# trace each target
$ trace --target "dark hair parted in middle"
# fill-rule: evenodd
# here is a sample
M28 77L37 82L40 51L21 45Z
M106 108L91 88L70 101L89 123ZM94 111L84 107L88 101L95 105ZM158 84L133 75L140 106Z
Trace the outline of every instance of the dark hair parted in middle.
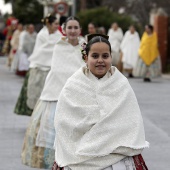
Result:
M80 25L79 19L77 17L71 16L67 18L64 25L64 29L66 29L67 23L71 20L76 20L79 24Z
M109 39L107 39L102 36L96 36L94 37L88 42L86 46L83 50L85 51L83 52L82 50L82 57L84 61L85 59L86 54L88 56L90 50L92 45L95 43L102 42L106 43L109 47L110 54L111 52L111 46L109 41L107 40Z

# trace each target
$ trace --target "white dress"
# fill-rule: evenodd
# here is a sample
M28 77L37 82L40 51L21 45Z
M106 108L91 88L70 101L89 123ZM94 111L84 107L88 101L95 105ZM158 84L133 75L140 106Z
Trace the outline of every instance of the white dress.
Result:
M138 51L140 44L140 39L138 33L135 31L133 35L130 31L127 31L124 36L123 40L120 46L121 50L123 54L122 60L124 69L132 69L136 67L136 65L138 57Z
M111 43L112 55L112 63L113 65L117 65L120 59L120 45L123 38L123 32L121 28L118 28L116 31L111 28L112 29L109 29L108 33L109 39L110 45Z

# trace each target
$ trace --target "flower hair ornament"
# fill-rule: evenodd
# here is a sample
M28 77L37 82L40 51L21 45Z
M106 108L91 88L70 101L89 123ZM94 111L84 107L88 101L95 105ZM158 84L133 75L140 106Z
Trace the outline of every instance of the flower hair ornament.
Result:
M84 42L82 45L81 43L81 47L82 59L85 60L85 56L87 55L86 50L87 44Z

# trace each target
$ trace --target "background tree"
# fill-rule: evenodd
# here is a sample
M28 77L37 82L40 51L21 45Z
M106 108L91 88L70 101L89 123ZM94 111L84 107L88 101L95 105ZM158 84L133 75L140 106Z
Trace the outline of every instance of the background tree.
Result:
M106 30L107 33L113 22L117 22L121 28L122 28L125 33L129 27L129 26L133 24L137 29L139 32L140 33L141 33L141 29L137 24L137 23L132 20L131 17L122 15L115 13L114 13L110 11L105 7L101 7L101 8L90 9L88 10L82 11L77 14L78 18L80 18L80 20L82 28L83 35L87 34L87 27L89 22L93 22L99 27L103 26Z
M170 1L168 0L162 0L164 1L156 0L118 0L120 1L114 0L102 0L102 4L103 6L107 6L111 11L115 12L119 11L120 7L124 7L125 9L125 13L123 14L127 15L127 14L131 16L139 22L144 26L144 25L149 23L150 13L150 12L153 8L157 8L161 7L162 8L168 13L170 13Z
M18 19L20 19L18 20L24 24L29 23L31 23L36 24L41 22L41 20L43 17L43 5L41 4L36 0L15 0L15 3L14 0L10 1L12 0L5 0L5 3L11 2L12 4L13 15Z

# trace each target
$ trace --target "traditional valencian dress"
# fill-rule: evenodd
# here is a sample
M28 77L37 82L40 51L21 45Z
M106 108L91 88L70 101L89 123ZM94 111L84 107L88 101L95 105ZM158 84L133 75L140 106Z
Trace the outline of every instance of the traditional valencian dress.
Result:
M117 66L120 59L120 47L123 37L123 32L121 28L119 28L116 30L115 30L111 28L112 29L109 29L108 33L109 39L110 45L111 43L112 57L112 64L116 66L116 64Z
M16 72L18 68L19 58L19 57L21 54L21 52L23 48L23 42L25 38L26 32L26 30L23 30L20 35L19 38L19 44L18 49L15 55L14 56L12 63L11 68L12 71Z
M29 63L28 59L31 55L33 52L35 44L37 34L38 33L34 32L31 34L28 32L26 32L23 43L23 45L22 52L26 55L20 55L19 62L18 70L19 72L22 71L27 71L29 70L29 66L30 62Z
M21 32L19 39L19 46L17 51L14 57L11 68L12 68L13 71L17 71L17 75L25 75L25 74L29 69L29 65L28 56L29 58L32 53L35 45L35 43L37 34L38 33L34 32L31 34L25 30Z
M55 45L60 38L61 36L57 33L49 34L47 27L45 25L40 31L37 36L37 37L34 49L32 54L28 59L30 63L29 68L30 68L25 78L24 83L21 90L14 112L21 115L31 115L34 107L40 95L44 85L46 77L50 69L53 50Z
M133 72L133 75L137 77L152 78L157 77L161 75L161 66L160 55L158 49L158 43L157 36L155 32L152 33L154 34L148 35L145 31L144 33L141 40L140 47L138 53L139 53L139 57L137 62L136 67Z
M149 143L145 139L145 135L141 113L134 93L127 79L120 73L116 67L112 67L110 71L101 79L96 78L87 68L83 67L78 70L74 75L70 77L62 90L59 97L54 121L56 133L55 142L55 159L56 163L54 164L53 169L57 169L58 167L64 167L64 170L103 170L101 169L110 170L136 170L138 165L141 162L135 163L134 155L139 155L144 148L148 147ZM142 166L145 166L144 161Z
M54 50L51 65L51 69L46 79L44 87L39 100L36 105L32 114L30 123L27 129L24 142L22 153L22 160L23 164L30 165L28 166L39 168L44 168L48 169L51 168L55 158L54 153L54 141L55 137L54 120L55 111L59 95L65 83L70 76L77 71L80 67L84 65L81 54L80 45L74 46L67 42L67 39L63 38L56 44Z
M120 46L120 48L122 52L123 56L122 55L123 68L126 69L134 69L136 66L138 58L138 52L140 44L140 39L138 33L135 31L133 34L129 31L127 31L124 36L123 40Z
M16 53L18 49L19 43L19 37L22 31L21 31L17 29L16 31L15 29L15 31L10 42L11 46L11 48L8 58L9 56L9 61L8 59L9 63L9 66L11 66L14 56Z

